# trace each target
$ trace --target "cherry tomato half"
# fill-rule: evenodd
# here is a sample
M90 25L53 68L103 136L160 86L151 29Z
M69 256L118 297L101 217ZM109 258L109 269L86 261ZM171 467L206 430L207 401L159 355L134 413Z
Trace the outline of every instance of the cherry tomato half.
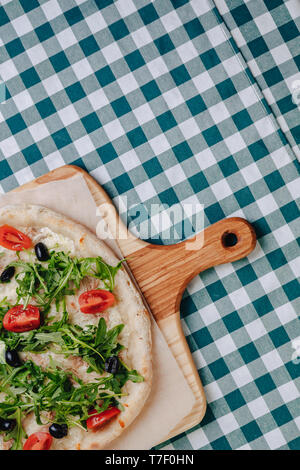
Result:
M17 305L9 310L5 315L3 319L3 326L6 330L14 332L20 333L36 329L40 326L40 314L39 310L36 306L28 305L25 310L23 305Z
M109 421L120 413L119 409L115 407L109 407L108 409L101 413L95 415L88 418L86 422L87 426L87 428L95 431L97 430ZM93 414L97 412L96 410L91 410L88 414Z
M109 291L100 289L95 289L97 290L92 290L85 292L79 296L79 299L78 299L81 312L87 314L93 314L102 312L114 304L115 298L113 294Z
M23 450L49 450L51 446L53 439L51 435L49 433L45 432L37 432L32 434L31 434L26 441L23 447Z
M13 227L6 225L0 226L0 245L8 249L15 251L20 251L24 249L28 249L32 247L32 240L22 232L18 230Z

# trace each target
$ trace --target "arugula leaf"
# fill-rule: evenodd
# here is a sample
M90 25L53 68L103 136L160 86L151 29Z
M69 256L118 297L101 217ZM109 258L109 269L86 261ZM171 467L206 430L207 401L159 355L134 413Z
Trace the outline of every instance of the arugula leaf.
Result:
M17 303L22 300L24 307L28 305L32 298L35 298L38 305L46 314L49 310L51 303L55 300L57 311L62 303L64 308L64 297L68 295L74 295L80 286L80 282L86 277L91 277L96 278L103 282L104 288L113 291L115 284L115 277L123 262L122 260L114 267L109 265L100 257L81 258L71 257L67 254L63 252L51 251L49 260L43 263L37 263L29 261L25 262L20 259L8 265L18 268L18 272L15 277L18 285L16 291L18 296Z

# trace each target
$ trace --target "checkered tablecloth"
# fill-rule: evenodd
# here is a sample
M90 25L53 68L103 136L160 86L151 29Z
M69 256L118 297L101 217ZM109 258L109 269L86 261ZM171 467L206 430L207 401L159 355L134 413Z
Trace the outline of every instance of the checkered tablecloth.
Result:
M300 365L293 354L292 340L300 337L300 329L297 317L299 254L296 238L299 228L298 209L295 202L300 186L295 155L299 124L299 110L291 97L291 80L296 80L299 40L296 32L297 0L236 0L212 2L208 0L11 0L0 0L0 30L1 78L6 85L7 99L0 106L0 188L3 193L68 162L86 168L117 202L117 196L127 197L129 205L141 203L147 208L153 203L200 203L205 205L205 226L229 216L243 216L256 228L258 240L257 248L247 259L208 270L190 283L182 303L182 324L207 394L208 410L202 424L162 445L166 449L300 449L299 426L299 379Z

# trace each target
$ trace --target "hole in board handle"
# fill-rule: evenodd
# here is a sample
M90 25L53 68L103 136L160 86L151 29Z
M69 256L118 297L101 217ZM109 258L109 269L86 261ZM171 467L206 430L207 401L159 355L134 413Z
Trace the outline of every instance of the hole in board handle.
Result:
M222 236L222 243L225 248L231 247L235 246L238 242L238 238L236 234L232 232L225 232Z

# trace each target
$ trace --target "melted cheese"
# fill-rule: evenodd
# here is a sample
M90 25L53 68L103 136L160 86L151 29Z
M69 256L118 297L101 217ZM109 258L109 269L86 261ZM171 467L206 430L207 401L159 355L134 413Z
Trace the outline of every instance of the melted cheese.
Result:
M75 252L75 248L73 240L62 235L52 232L48 227L44 227L39 230L39 235L42 235L42 238L39 237L49 250L64 251L65 253L69 253L74 256Z
M5 298L12 304L15 304L17 299L16 289L18 285L14 277L9 283L5 283L1 284L1 300Z

